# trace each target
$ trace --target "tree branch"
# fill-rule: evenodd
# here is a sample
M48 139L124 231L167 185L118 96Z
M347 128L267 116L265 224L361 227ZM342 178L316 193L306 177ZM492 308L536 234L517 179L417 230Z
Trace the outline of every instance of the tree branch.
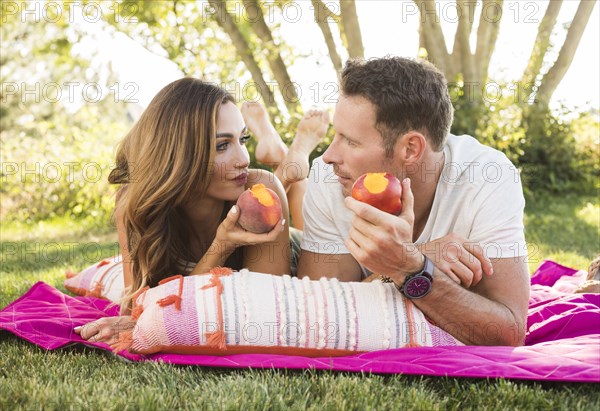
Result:
M328 49L329 55L335 70L339 73L342 68L341 58L337 50L333 36L328 23L328 18L333 14L321 0L312 0L313 9L314 9L315 20L321 31Z
M528 95L532 92L535 81L541 70L544 58L551 45L550 41L550 37L557 20L562 4L563 0L555 0L548 3L547 9L538 29L538 31L530 57L521 79L521 83L524 87Z
M459 11L459 21L456 35L458 42L458 50L460 58L463 76L464 84L473 84L477 79L475 68L474 56L471 52L470 45L470 33L472 25L469 21L469 14L467 10L466 0L457 0L456 4ZM481 90L481 85L475 85L474 90Z
M452 61L453 68L458 72L462 72L463 71L461 55L462 54L461 47L463 46L462 41L462 32L466 29L462 26L465 24L468 24L469 39L472 28L474 22L474 18L476 2L474 1L469 1L464 3L466 3L469 13L468 18L459 18L458 24L454 39L453 48L450 58ZM460 6L457 0L457 9L464 13L464 10L461 10ZM468 43L466 47L470 47ZM454 74L452 77L458 73L453 73Z
M287 68L275 43L270 29L265 22L263 12L261 7L257 0L244 0L244 5L248 14L250 9L254 10L257 14L256 18L250 19L250 26L254 32L261 40L264 46L267 50L266 57L272 72L277 83L289 113L292 114L298 111L299 105L299 99L294 85L288 73Z
M275 99L264 78L260 68L252 53L250 46L232 19L225 7L224 0L209 0L209 4L216 10L213 16L219 25L229 36L239 55L249 71L254 81L258 87L266 106L272 108L277 108Z
M421 17L420 22L423 26L423 31L428 49L427 49L429 60L441 70L445 74L449 81L453 80L450 76L454 72L447 49L437 14L434 0L414 0L420 12Z
M499 31L500 23L503 13L504 0L483 0L482 8L480 14L479 25L477 33L477 42L475 54L475 59L478 81L483 82L487 81L489 65L496 43ZM494 13L489 13L491 9ZM490 7L493 3L494 7Z
M350 58L364 58L364 47L362 41L362 37L354 0L340 0L340 13L344 31L344 34L347 40L347 48Z
M578 7L573 20L569 27L565 41L560 51L557 59L553 65L543 78L537 94L538 105L542 107L547 107L552 96L558 85L563 78L571 64L586 26L597 1L591 1L581 0Z

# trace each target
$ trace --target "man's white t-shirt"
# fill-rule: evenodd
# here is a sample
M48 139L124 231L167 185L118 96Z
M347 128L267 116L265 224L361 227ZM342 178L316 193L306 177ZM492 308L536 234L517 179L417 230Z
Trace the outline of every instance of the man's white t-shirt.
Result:
M437 167L443 167L428 220L416 244L426 243L452 233L456 233L471 242L480 244L489 258L515 258L528 255L524 235L523 217L525 202L518 170L503 153L480 143L472 137L449 135L444 150L444 163ZM301 248L314 253L325 254L350 254L343 242L348 238L353 213L345 207L342 191L332 166L327 164L319 157L313 161L303 205L304 230ZM421 178L435 178L436 170L421 169ZM365 267L361 267L364 278L370 273Z

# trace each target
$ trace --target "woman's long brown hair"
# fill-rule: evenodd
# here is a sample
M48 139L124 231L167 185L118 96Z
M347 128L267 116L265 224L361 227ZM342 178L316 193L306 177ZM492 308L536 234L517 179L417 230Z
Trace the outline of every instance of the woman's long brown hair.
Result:
M212 84L193 78L184 78L168 84L154 98L119 146L116 155L116 165L109 175L109 183L122 184L117 197L115 215L122 217L127 236L127 245L132 264L133 284L121 307L129 306L133 295L145 285L154 286L161 280L177 273L182 261L190 261L198 256L192 256L189 247L190 233L180 206L193 197L202 196L209 185L215 153L216 117L221 104L235 101L226 91Z

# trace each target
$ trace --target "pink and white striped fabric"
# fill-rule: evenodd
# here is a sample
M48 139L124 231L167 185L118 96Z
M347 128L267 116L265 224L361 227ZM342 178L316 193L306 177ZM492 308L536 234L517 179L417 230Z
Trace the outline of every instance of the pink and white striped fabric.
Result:
M400 294L392 284L375 281L370 283L344 282L324 277L317 281L245 271L234 272L218 268L210 274L186 277L173 277L157 287L147 290L138 296L136 301L139 318L131 336L130 352L148 354L159 352L189 354L280 353L310 356L341 355L386 349L421 346L452 346L463 345L447 333L429 322L420 310Z
M114 303L119 303L124 294L124 285L122 259L120 255L114 257L105 259L86 268L79 273L67 272L64 284L67 289L73 293L79 295L106 299Z

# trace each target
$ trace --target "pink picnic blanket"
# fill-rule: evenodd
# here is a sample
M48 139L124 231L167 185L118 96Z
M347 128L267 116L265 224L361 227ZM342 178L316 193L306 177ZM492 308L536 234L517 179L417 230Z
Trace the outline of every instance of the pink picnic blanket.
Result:
M584 271L577 271L551 261L544 261L532 276L526 347L480 346L425 347L385 350L345 357L308 358L295 356L260 354L217 356L158 354L148 356L134 355L122 350L119 355L133 361L151 360L170 363L235 368L283 368L296 369L309 368L359 372L394 373L463 377L502 378L587 382L600 382L600 294L571 294L573 290L585 275ZM0 328L49 350L77 343L108 350L107 344L86 342L71 330L75 327L102 317L117 315L118 307L110 307L107 301L89 297L71 297L42 282L38 282L27 292L0 312Z

